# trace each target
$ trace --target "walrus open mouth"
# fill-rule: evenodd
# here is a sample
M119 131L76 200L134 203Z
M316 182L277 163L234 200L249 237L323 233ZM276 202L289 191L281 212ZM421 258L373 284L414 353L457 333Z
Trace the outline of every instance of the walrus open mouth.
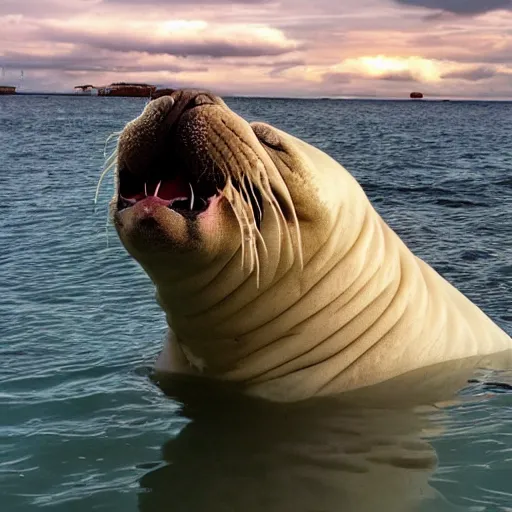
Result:
M212 223L238 225L239 233L232 232L235 238L240 237L240 253L244 272L255 273L257 288L260 284L260 257L269 253L262 230L263 216L268 215L276 231L277 239L288 247L298 265L303 268L303 254L299 221L294 202L286 182L275 164L264 155L268 147L281 150L276 136L255 129L229 109L221 99L209 93L180 89L150 102L140 116L126 124L123 130L111 136L118 136L116 147L108 158L96 188L96 202L102 180L109 171L114 170L116 174L116 189L110 211L118 231L126 239L133 238L134 243L172 239L176 234L184 236L182 218L199 228L186 233L210 235ZM226 233L228 229L220 229L219 235ZM179 229L173 230L174 221Z
M122 168L119 172L119 188L118 211L128 208L145 199L152 196L160 200L162 204L184 216L191 217L196 216L207 209L210 203L219 193L220 184L218 179L205 179L197 181L186 177L185 173L169 177L161 176L153 176L146 180Z
M150 198L152 204L161 204L187 218L192 219L205 212L216 198L225 197L235 209L231 191L236 191L241 199L251 207L258 230L262 219L263 203L262 194L249 175L229 172L229 165L222 170L207 148L208 126L210 109L221 108L215 98L207 94L182 92L176 94L171 102L162 98L155 100L156 107L146 115L149 121L129 125L121 136L118 159L118 190L117 211L120 212Z
M147 180L135 175L125 168L121 168L118 172L119 180L119 190L117 207L118 211L129 208L151 196L160 201L164 205L185 217L192 218L207 210L212 200L221 195L225 182L221 175L212 173L197 180L187 173L177 174L173 177L153 176ZM232 185L250 205L254 213L256 225L259 229L261 224L263 208L262 195L256 186L252 186L253 194L246 195L243 187L234 180Z

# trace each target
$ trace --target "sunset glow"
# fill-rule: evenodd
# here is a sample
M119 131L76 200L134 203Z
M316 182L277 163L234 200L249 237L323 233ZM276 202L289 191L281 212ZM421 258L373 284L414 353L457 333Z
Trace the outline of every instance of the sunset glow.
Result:
M407 97L411 90L422 90L427 96L512 99L512 7L503 3L501 9L482 6L464 9L458 1L446 0L443 10L432 0L367 0L362 8L356 1L339 2L332 0L281 0L277 2L266 0L180 0L147 2L143 0L41 0L5 0L0 3L0 65L3 69L1 80L25 90L68 91L83 81L101 86L116 81L146 82L169 87L208 87L221 94L300 96L332 95L337 96Z

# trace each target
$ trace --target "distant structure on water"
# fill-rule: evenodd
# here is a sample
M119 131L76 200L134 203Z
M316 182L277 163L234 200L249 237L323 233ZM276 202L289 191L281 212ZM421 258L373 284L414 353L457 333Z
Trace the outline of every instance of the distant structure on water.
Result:
M8 85L1 85L1 82L0 84L0 95L12 95L16 94L16 86ZM4 78L6 73L6 69L5 67L1 67L0 69L2 82ZM24 76L24 71L21 71L20 76L20 84L21 86Z
M410 94L410 98L413 99L421 99L423 98L423 94L420 92L411 92Z
M90 84L85 84L87 85L83 85L75 86L74 89L76 94L83 95L98 95L98 89L94 86Z
M4 86L0 85L0 95L11 95L16 94L16 87L14 86Z
M153 85L141 83L133 83L119 82L117 83L113 83L107 86L96 87L96 86L90 84L80 85L74 87L76 94L85 95L112 96L123 97L151 97L153 93L157 90L157 87Z

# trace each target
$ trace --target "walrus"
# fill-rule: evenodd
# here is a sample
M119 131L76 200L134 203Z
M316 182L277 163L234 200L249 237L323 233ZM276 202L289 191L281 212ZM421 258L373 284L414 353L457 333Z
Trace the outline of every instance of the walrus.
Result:
M302 140L263 122L249 123L230 109L222 99L206 91L178 90L149 102L140 116L127 124L119 136L115 158L116 185L110 208L116 230L125 249L140 264L155 285L157 300L165 314L170 331L155 366L157 373L197 375L235 384L246 393L276 401L290 402L369 387L418 369L466 358L476 359L481 367L490 354L511 354L512 338L428 264L415 256L372 206L363 189L345 168L325 153Z

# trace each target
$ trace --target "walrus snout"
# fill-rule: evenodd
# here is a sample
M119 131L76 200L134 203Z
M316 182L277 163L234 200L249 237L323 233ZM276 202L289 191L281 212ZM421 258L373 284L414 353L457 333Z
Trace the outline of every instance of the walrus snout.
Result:
M183 114L189 110L206 105L213 105L221 102L208 92L183 90L185 91L176 91L170 95L163 96L150 102L139 117L127 124L120 137L118 161L121 167L125 168L135 175L146 176L156 167L161 165L172 146L173 132Z
M221 99L208 92L192 90L177 90L170 94L151 101L139 117L127 124L120 137L118 146L119 210L130 207L149 196L156 196L164 200L170 207L198 214L207 207L211 199L225 183L225 178L218 168L209 151L211 121L228 114L227 108Z

